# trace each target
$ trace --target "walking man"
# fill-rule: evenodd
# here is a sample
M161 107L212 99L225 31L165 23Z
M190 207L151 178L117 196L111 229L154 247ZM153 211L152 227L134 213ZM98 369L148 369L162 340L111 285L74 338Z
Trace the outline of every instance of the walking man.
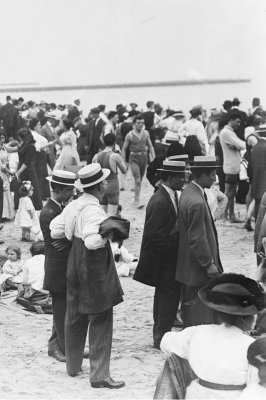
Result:
M179 234L177 229L178 207L178 200L176 191L182 189L185 181L185 175L186 163L175 161L164 161L161 169L162 185L151 198L148 204L147 208L139 262L134 277L134 279L142 283L155 287L153 311L154 324L153 333L154 347L160 350L160 343L163 336L166 332L170 331L174 324L179 303L180 295L180 285L175 279L178 243Z
M130 152L129 157L129 164L134 178L135 184L134 189L135 195L133 204L138 208L142 208L145 206L140 203L140 199L141 183L146 170L147 163L148 159L148 151L149 155L150 162L154 160L155 156L154 149L152 145L148 131L144 130L144 119L142 115L137 115L133 121L133 130L126 135L125 140L122 151L122 156L125 163L126 161L126 151L129 147Z
M196 156L194 160L193 172L194 178L183 191L180 198L179 211L179 242L177 259L176 280L182 284L181 297L182 297L181 314L185 327L195 325L213 323L211 312L198 298L198 291L202 287L213 277L223 272L219 254L218 240L216 228L207 202L207 198L204 189L212 186L215 181L216 173L216 161L215 157Z
M54 170L52 177L46 177L50 181L51 189L51 197L42 210L40 216L40 224L44 239L45 249L45 266L44 289L49 290L52 297L53 319L53 331L48 343L48 355L53 357L59 361L65 362L65 348L64 327L66 308L66 275L67 263L70 247L66 242L56 242L52 239L49 225L54 218L61 213L66 202L70 199L73 194L74 185L76 174L61 170Z

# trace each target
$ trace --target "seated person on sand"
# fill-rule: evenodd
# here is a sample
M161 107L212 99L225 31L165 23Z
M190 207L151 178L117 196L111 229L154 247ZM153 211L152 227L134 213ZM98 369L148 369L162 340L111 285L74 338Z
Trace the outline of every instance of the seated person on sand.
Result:
M0 273L0 292L7 290L13 289L17 289L18 284L22 283L22 269L23 263L21 260L21 249L17 246L9 245L5 251L7 256L7 260L4 264Z
M45 290L43 290L44 270L44 262L45 258L44 253L44 242L40 241L37 241L32 243L30 250L32 257L25 261L23 266L22 273L23 285L31 286L31 288L37 291L40 291L44 293L49 293Z
M246 333L250 331L253 325L255 316L259 311L265 307L265 299L263 289L257 282L242 275L231 273L225 273L216 278L211 279L208 284L199 291L199 299L212 310L216 323L208 325L191 326L179 332L169 332L164 335L161 342L161 350L168 355L164 368L158 381L154 398L169 398L169 393L177 398L208 399L212 398L227 399L238 398L248 382L257 382L257 370L249 364L246 356L248 348L255 340Z

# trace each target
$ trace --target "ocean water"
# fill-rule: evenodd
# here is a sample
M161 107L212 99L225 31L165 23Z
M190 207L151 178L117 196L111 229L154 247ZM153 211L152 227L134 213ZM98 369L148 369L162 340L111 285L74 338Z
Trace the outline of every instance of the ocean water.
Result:
M135 102L139 105L139 109L145 110L146 101L151 100L155 102L159 102L162 106L177 110L183 110L186 114L191 107L198 104L202 104L204 108L208 110L212 107L216 107L220 108L225 99L231 100L235 97L239 98L241 102L241 108L247 111L251 106L252 97L261 97L260 93L254 92L252 82L246 83L215 84L205 85L157 87L137 88L107 89L63 90L54 91L26 92L24 93L20 91L11 93L12 97L16 98L22 96L26 101L31 100L38 102L42 100L59 104L71 103L72 100L77 97L81 99L81 107L85 116L88 114L90 108L94 107L100 104L106 104L106 110L113 110L117 104L121 103L128 106L130 102ZM7 92L0 95L0 101L4 103Z

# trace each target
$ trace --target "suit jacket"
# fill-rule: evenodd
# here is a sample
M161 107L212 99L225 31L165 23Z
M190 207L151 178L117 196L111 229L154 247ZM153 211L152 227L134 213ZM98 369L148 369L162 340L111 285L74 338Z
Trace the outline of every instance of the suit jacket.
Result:
M44 285L44 289L51 291L62 293L66 293L66 277L67 263L70 250L70 246L66 249L59 251L51 244L53 240L51 236L50 226L49 228L50 223L55 217L61 213L61 208L52 200L50 198L42 210L40 216L40 224L44 239L45 249L45 268Z
M220 274L223 271L219 254L217 234L216 230L208 205L200 188L192 182L183 190L180 198L179 207L179 234L180 232L178 251L176 274L176 280L190 286L200 287L207 283L209 279L206 270L213 260Z
M105 121L100 118L97 122L97 124L95 127L96 120L94 119L90 120L88 124L88 134L87 138L88 154L88 163L91 163L93 157L99 150L102 144L100 138L103 131L103 129L105 125Z
M266 190L266 139L259 139L257 144L253 148L251 155L252 180L252 197L258 199L262 198L263 194Z
M160 277L163 275L168 277L174 281L175 275L177 257L178 237L177 228L177 215L173 204L167 191L161 186L151 198L147 206L145 222L139 261L133 279L145 284L152 286L157 286L160 281Z

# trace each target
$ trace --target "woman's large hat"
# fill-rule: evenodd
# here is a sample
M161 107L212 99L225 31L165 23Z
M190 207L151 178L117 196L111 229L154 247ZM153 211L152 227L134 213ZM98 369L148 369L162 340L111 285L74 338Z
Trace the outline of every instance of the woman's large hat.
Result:
M73 173L68 171L62 170L53 170L53 175L45 178L50 182L53 182L59 184L69 186L74 186L76 178L76 174Z
M99 183L104 180L108 177L110 173L110 169L101 168L101 165L98 163L93 163L88 165L87 165L80 169L78 172L79 179L77 180L76 185L79 188L77 189L90 187Z
M186 163L182 161L174 161L164 160L163 163L162 168L158 169L158 171L162 171L174 173L185 173L186 171Z
M191 168L206 168L211 169L211 168L215 169L221 167L221 165L219 165L215 156L195 156L193 162L193 166L192 164Z
M215 278L211 279L207 285L199 290L198 294L203 303L213 309L227 314L242 315L254 315L266 307L264 290L255 280L248 278L243 275L231 273L225 273Z
M108 232L113 231L113 241L118 241L127 239L129 236L130 226L130 222L129 220L114 216L110 216L112 217L108 217L100 226L99 231L100 235L102 230L103 231Z

